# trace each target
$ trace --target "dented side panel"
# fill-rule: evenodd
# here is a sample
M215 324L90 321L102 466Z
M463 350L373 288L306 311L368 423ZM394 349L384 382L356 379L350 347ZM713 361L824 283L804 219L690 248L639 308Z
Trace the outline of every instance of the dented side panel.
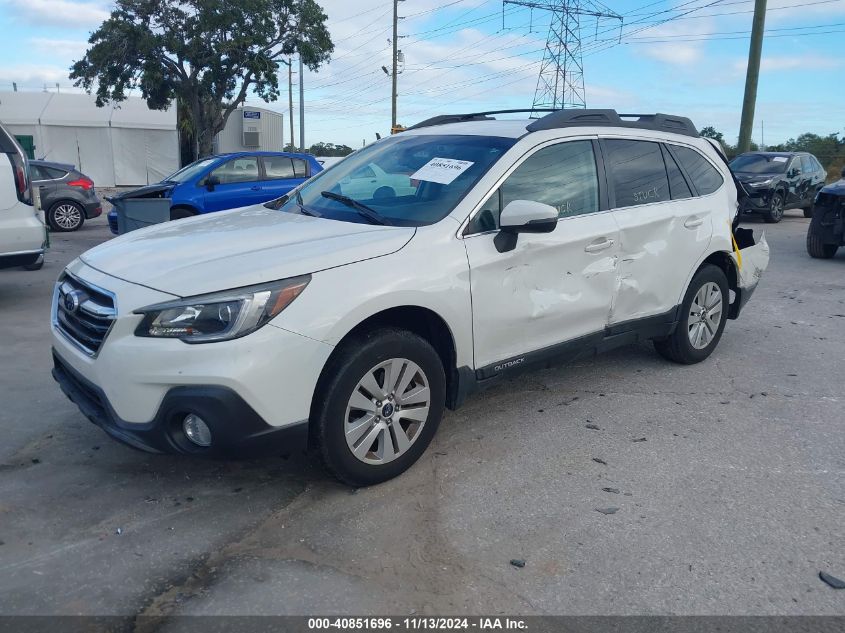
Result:
M476 368L508 359L518 362L521 355L602 330L606 326L617 273L619 236L617 226L610 211L560 219L554 232L546 234L521 234L513 251L499 253L494 245L495 232L470 236L465 239L470 268L475 359Z
M686 287L687 279L707 253L713 234L713 213L711 208L715 202L712 198L692 198L617 209L613 212L620 227L621 250L616 291L609 322L615 324L664 313L675 307Z

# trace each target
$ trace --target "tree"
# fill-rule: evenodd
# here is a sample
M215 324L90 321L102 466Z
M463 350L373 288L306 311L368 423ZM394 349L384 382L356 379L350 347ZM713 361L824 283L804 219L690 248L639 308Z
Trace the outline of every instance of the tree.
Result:
M354 151L351 147L344 145L337 145L331 143L319 142L309 147L308 152L314 156L331 157L343 157L349 155Z
M703 128L699 132L700 136L714 139L718 141L723 144L725 143L724 138L722 133L717 131L713 126L708 126Z
M175 98L179 100L180 129L192 137L195 157L211 154L214 136L224 127L229 116L245 99L250 89L265 101L274 101L280 96L276 61L298 52L307 68L314 70L327 61L334 48L325 24L327 17L315 0L118 0L112 14L89 38L90 49L71 68L70 78L90 93L96 87L97 106L125 100L130 90L139 89L151 109L166 110Z

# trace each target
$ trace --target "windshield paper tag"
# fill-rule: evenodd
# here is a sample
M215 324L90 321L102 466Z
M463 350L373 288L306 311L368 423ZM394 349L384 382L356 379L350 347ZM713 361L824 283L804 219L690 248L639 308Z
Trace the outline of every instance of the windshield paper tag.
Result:
M785 162L787 161L787 157L775 156L777 157L773 157L772 160L774 162Z
M474 164L474 162L461 160L435 157L409 177L412 179L438 183L446 185L450 184L462 173Z

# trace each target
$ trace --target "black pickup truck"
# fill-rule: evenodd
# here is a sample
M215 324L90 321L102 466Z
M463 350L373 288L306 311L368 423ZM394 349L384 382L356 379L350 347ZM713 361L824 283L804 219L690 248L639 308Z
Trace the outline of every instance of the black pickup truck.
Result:
M845 245L845 167L841 174L841 179L821 189L815 199L812 218L807 234L806 245L808 253L814 258L832 258L836 253L839 247Z

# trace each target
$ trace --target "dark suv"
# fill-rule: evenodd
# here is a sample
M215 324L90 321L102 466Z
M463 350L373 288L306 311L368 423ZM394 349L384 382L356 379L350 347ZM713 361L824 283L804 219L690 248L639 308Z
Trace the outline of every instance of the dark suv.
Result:
M85 220L97 217L102 213L101 202L96 194L94 183L89 177L77 170L73 165L40 160L31 160L29 163L34 187L40 188L41 206L45 212L46 219L53 231L63 232L76 231L82 226Z
M808 229L806 244L808 253L815 258L832 258L840 246L845 245L845 168L843 168L840 180L822 188L815 200L812 220Z
M812 217L813 202L817 193L825 184L826 172L817 159L811 154L803 152L749 152L734 158L730 163L731 169L737 179L744 187L748 194L743 202L741 210L742 214L762 214L766 222L776 223L781 220L786 209L801 208L805 217Z

